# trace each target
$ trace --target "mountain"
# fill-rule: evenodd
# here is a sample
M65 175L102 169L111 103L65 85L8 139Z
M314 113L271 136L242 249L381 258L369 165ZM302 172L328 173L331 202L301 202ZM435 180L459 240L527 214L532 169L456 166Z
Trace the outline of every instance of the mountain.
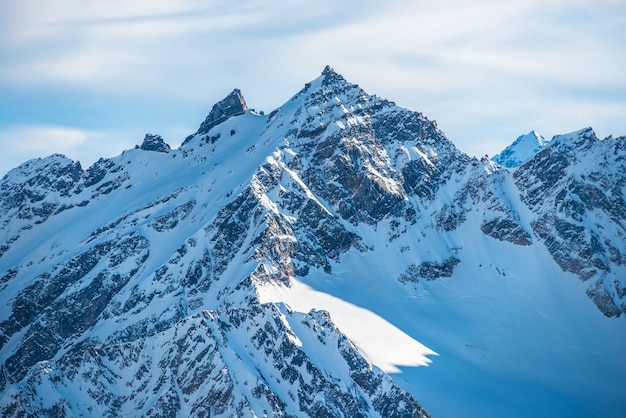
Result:
M0 406L3 416L430 416L620 416L626 406L621 387L626 373L626 272L625 137L598 139L590 128L557 137L515 170L464 155L426 116L367 93L329 67L283 105L265 116L250 110L238 89L216 104L197 131L174 150L158 135L147 134L141 145L114 158L100 160L87 169L60 155L29 161L10 171L0 182L0 365Z
M517 167L529 159L549 143L540 135L534 131L531 131L530 133L520 136L510 145L501 152L493 157L492 160L505 167L512 168Z

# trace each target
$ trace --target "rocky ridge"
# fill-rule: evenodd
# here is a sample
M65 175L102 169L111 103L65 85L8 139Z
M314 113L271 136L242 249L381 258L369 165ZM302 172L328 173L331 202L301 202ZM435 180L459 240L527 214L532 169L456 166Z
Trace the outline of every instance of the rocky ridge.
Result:
M626 207L623 192L626 181L620 173L625 168L624 137L599 140L591 128L586 128L574 133L555 137L549 146L515 171L513 177L521 192L521 199L538 215L531 225L535 236L543 241L551 255L563 270L574 273L582 280L590 284L586 292L602 312L609 317L617 317L626 312L625 287L620 269L625 265L626 222L624 218ZM606 230L605 225L611 225L610 231Z
M213 106L212 110L200 126L196 134L205 134L213 127L221 123L231 117L243 114L248 108L244 98L239 89L234 89L230 94Z
M222 143L212 129L218 127L238 139L226 122L236 115L255 119L257 126L272 126L246 110L243 99L237 90L215 106L204 125L178 150L171 151L159 136L147 135L143 145L117 158L99 161L86 171L60 155L30 162L9 173L2 183L4 214L23 213L20 223L4 218L6 269L1 281L10 304L0 325L3 344L2 412L9 417L25 414L91 415L96 411L105 415L177 416L186 410L194 416L273 413L278 415L383 416L428 416L412 396L364 359L324 313L297 314L288 327L284 318L294 316L286 307L259 304L254 283L287 280L308 268L310 251L313 267L326 266L350 247L362 248L356 236L297 184L289 203L305 223L293 226L293 219L269 208L264 197L288 168L277 162L286 150L257 155L257 167L249 183L211 192L220 176L203 176ZM66 230L70 243L61 245L53 238L37 244L28 237L42 232L32 228L54 215L59 224L72 221L78 212L94 220L92 230L74 224ZM306 239L281 238L298 227L312 228ZM144 184L141 178L155 175L137 167L162 167L164 173ZM61 394L78 391L80 387L90 388L81 400L69 400ZM182 187L167 189L176 175L189 176ZM333 367L319 363L319 350L327 350ZM34 190L15 194L23 179ZM167 193L152 187L154 181L166 183ZM164 245L163 240L172 235L185 239ZM223 207L209 205L215 198L226 201ZM57 393L43 400L36 393ZM242 344L234 354L226 354L238 344ZM316 352L315 363L306 353ZM103 217L102 204L110 207Z
M561 270L584 281L589 298L605 316L614 318L626 313L624 187L625 138L598 140L590 129L559 137L515 170L503 168L486 159L478 160L460 152L428 118L366 93L329 68L269 116L251 112L237 89L215 106L198 131L173 150L159 136L147 135L142 146L111 159L102 159L87 169L60 155L30 161L9 172L0 182L0 291L5 302L0 314L1 408L5 416L36 415L227 415L428 416L412 396L370 363L323 311L295 312L285 305L261 302L258 289L275 285L288 287L297 280L333 280L349 257L376 258L386 247L396 250L394 265L379 278L409 294L430 282L454 281L475 254L455 243L466 234L492 240L513 252L518 248L544 248Z

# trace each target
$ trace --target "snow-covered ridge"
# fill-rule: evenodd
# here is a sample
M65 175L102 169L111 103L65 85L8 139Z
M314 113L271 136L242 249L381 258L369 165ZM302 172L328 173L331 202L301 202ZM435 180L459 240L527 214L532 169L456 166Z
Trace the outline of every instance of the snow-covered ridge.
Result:
M83 170L79 164L57 155L18 166L0 182L0 355L0 410L5 414L126 415L230 415L427 416L416 399L437 416L618 416L625 407L620 384L626 370L623 353L626 348L626 269L624 184L625 138L599 139L588 129L554 140L514 170L462 154L428 117L367 93L328 67L282 106L265 116L247 109L241 92L235 90L182 146L172 150L158 135L149 135L139 147Z

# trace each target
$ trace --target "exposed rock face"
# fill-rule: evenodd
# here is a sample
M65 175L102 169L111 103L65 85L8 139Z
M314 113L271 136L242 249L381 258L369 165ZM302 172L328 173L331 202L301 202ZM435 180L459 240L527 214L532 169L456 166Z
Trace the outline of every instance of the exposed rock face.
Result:
M390 378L364 361L355 348L336 328L326 312L294 313L283 305L270 304L216 311L206 311L188 317L157 334L137 336L123 342L112 341L103 343L87 340L71 349L54 361L41 362L24 380L37 391L52 393L65 393L84 388L79 404L71 404L60 395L39 400L33 393L22 392L4 410L40 416L53 412L59 416L76 415L81 410L104 411L105 416L180 416L182 409L190 416L253 415L263 411L274 416L348 416L429 417L411 395L397 388ZM317 359L321 356L334 366L333 374L328 374ZM339 380L336 376L347 376L348 380ZM395 388L390 392L382 389L388 386ZM256 369L249 368L247 364L257 364ZM123 376L134 376L130 381Z
M33 159L10 171L2 180L0 184L0 211L3 215L0 221L2 236L0 244L0 258L8 248L11 243L19 238L22 230L32 228L32 224L41 224L54 215L72 207L73 203L69 202L73 190L78 185L83 172L80 163L67 159L64 155L56 154L43 159Z
M614 317L626 312L626 300L620 289L626 284L618 272L620 267L626 265L626 218L626 205L623 192L626 179L621 175L626 169L624 151L625 138L610 138L600 141L589 127L572 134L555 137L551 144L514 172L514 178L521 191L521 198L538 216L532 224L533 232L545 245L556 261L563 270L578 275L582 280L591 282L587 293L605 315ZM603 225L611 224L611 233L607 234Z
M5 364L5 370L10 382L19 382L25 375L26 370L41 361L51 358L69 338L94 326L98 318L113 298L136 272L148 256L148 241L140 236L131 236L116 242L104 242L72 259L67 263L54 269L59 271L53 275L45 273L35 279L32 284L23 289L13 303L13 315L7 320L0 323L0 329L6 338L23 329L28 328L23 338L23 342ZM108 263L109 270L94 272L96 264L104 260ZM120 268L126 261L132 261L134 266L129 265ZM85 284L81 289L74 286L81 282Z
M167 153L171 151L170 146L164 142L163 138L159 135L148 134L147 133L145 137L142 144L139 148L143 150L160 152Z
M211 111L199 128L196 134L203 134L208 132L213 127L221 123L231 117L239 115L245 112L248 108L244 99L239 89L235 89L223 99L214 105Z

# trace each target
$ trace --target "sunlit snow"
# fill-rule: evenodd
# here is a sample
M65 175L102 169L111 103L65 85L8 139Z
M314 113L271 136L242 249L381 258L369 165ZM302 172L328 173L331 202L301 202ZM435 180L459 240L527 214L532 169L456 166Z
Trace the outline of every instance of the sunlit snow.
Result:
M265 285L259 290L261 302L286 302L292 309L306 313L312 309L327 310L330 314L333 321L342 332L347 336L363 355L366 359L386 372L400 372L397 366L426 366L432 362L428 357L437 354L381 317L368 310L326 293L314 290L309 286L294 279L290 287L278 285Z

